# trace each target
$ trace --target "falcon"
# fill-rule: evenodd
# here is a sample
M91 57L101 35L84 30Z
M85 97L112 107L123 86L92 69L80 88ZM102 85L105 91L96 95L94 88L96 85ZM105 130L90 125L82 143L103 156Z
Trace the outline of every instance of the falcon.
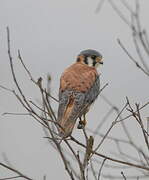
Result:
M80 120L78 126L79 129L84 128L85 124L86 126L86 121L85 116L91 106L98 96L100 91L100 82L99 75L96 69L101 64L103 64L102 57L102 56L98 51L90 49L86 49L88 50L81 51L77 58L76 62L66 69L61 76L60 80L59 97L58 118L57 116L58 131L60 136L63 137L67 137L71 135L77 119L79 118Z

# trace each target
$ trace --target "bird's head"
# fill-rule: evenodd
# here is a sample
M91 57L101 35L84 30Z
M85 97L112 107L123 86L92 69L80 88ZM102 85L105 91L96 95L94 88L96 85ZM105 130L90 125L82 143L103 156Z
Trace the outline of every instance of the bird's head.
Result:
M88 65L88 66L97 68L100 64L103 64L102 57L102 56L98 51L90 49L86 49L88 50L81 51L77 58L77 62L78 62Z

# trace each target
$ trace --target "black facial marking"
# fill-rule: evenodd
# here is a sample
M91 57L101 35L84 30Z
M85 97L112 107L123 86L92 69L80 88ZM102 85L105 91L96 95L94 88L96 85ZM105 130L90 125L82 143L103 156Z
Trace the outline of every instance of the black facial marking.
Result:
M87 56L84 56L84 63L87 64L88 64Z
M97 65L96 64L96 61L94 59L93 61L93 66Z
M97 56L93 55L91 57L93 60L93 66L97 65L96 64L96 57Z
M90 57L94 60L97 58L95 57L97 56L93 55Z

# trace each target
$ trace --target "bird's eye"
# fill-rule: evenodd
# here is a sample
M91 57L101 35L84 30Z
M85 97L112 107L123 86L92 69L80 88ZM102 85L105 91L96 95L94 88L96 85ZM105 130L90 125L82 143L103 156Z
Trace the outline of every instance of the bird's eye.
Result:
M96 59L96 56L94 55L91 56L92 59Z

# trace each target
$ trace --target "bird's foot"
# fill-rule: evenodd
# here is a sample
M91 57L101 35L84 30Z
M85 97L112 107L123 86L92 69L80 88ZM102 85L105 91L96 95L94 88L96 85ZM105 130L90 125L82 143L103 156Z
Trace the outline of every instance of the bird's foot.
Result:
M79 129L83 129L87 123L85 119L84 120L80 120L78 125L77 128Z

